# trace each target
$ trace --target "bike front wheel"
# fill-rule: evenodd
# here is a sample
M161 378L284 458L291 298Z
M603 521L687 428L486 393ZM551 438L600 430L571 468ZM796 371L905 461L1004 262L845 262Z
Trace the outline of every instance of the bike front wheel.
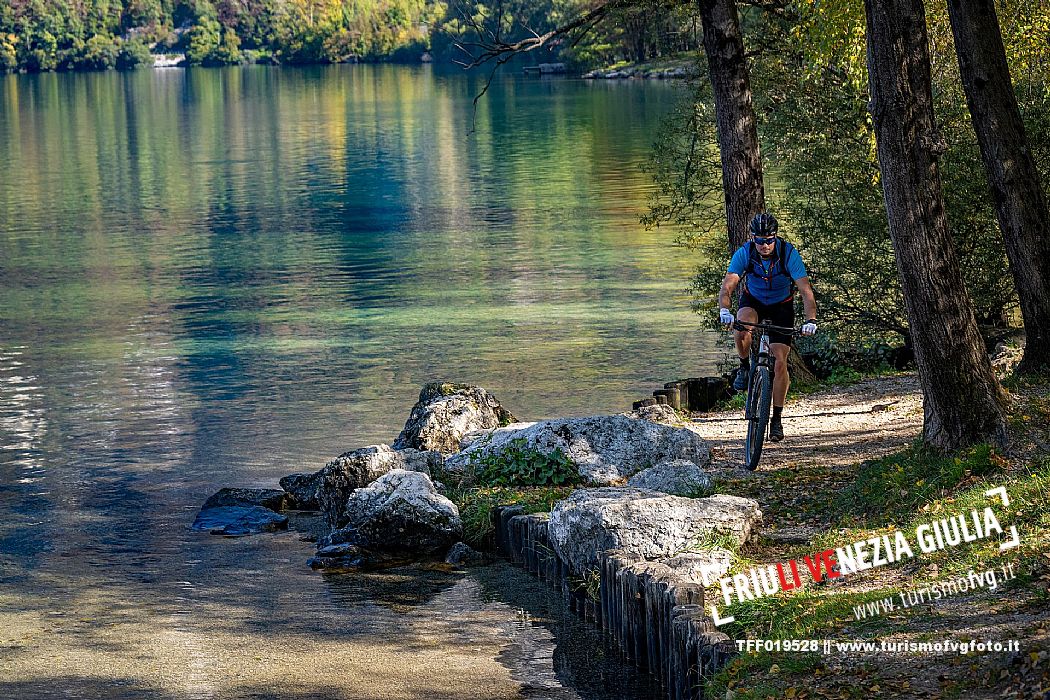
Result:
M753 371L747 399L747 433L745 441L745 456L744 465L750 471L756 470L759 462L769 420L771 403L772 385L771 373L768 367L756 367Z

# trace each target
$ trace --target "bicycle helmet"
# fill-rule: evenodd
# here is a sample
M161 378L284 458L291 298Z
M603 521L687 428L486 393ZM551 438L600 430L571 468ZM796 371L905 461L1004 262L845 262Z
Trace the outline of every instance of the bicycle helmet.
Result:
M764 237L776 235L778 230L778 223L775 217L768 213L763 212L756 215L751 221L749 229L750 235L760 237Z

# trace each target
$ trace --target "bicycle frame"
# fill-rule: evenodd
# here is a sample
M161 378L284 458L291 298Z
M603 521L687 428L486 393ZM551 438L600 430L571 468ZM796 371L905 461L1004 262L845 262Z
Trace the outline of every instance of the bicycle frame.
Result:
M798 332L793 328L775 326L766 321L762 321L757 324L738 320L734 322L734 326L741 330L745 330L751 333L752 338L749 351L750 359L749 389L754 372L757 367L768 367L772 376L775 372L775 362L771 364L769 351L770 341L769 332L772 330L794 334ZM745 403L745 419L752 419L749 402ZM744 325L748 328L738 328ZM756 344L756 334L758 336Z

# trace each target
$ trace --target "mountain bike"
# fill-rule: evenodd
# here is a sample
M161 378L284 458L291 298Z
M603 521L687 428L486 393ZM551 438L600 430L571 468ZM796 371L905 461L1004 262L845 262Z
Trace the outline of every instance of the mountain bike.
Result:
M745 403L745 419L747 423L745 446L744 467L750 471L754 471L758 465L767 431L770 417L775 360L769 353L769 333L773 331L784 334L795 335L799 333L797 329L773 325L767 321L756 324L738 320L732 326L738 330L751 332L750 355L750 368L747 395Z

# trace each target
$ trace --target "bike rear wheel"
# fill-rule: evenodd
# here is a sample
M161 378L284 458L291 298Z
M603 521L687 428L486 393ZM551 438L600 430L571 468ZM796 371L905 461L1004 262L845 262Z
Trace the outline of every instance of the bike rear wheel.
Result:
M772 388L772 379L769 367L757 367L753 369L747 400L747 407L746 414L748 421L747 433L745 441L745 467L750 471L755 470L758 465L762 450L770 415Z

